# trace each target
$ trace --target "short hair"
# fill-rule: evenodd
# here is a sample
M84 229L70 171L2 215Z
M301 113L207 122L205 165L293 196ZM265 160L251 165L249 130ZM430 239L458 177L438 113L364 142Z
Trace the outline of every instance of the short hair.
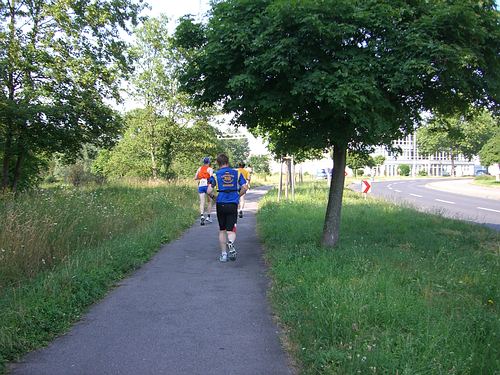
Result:
M229 163L229 159L228 156L222 153L220 154L218 154L217 157L216 161L219 166L226 165L230 164Z
M206 164L210 164L210 158L208 157L206 157L203 159L203 163Z
M244 168L245 167L245 163L241 161L240 161L238 165L239 165L240 168Z

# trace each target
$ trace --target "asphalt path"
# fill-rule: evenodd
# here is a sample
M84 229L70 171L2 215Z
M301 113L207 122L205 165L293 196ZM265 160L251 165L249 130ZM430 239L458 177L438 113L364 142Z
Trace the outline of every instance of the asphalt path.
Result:
M438 181L443 184L443 179L418 179L416 180L392 181L381 181L372 183L372 190L370 194L395 202L407 204L419 210L443 215L443 216L485 225L492 228L500 231L500 201L486 198L487 192L484 197L465 195L464 187L460 186L460 182L451 180L447 182L448 191L442 191L431 188L432 184ZM353 186L356 191L361 191L361 184L359 183Z
M105 375L109 374L132 375L162 374L245 375L265 374L277 375L294 373L279 341L279 330L273 320L266 293L269 284L260 244L255 231L255 215L258 199L266 193L266 188L256 188L247 193L247 204L244 219L239 219L236 246L239 255L235 262L220 263L216 222L201 227L198 222L179 239L163 247L154 258L108 294L102 301L95 305L70 332L51 343L48 347L29 354L21 361L10 366L10 375Z

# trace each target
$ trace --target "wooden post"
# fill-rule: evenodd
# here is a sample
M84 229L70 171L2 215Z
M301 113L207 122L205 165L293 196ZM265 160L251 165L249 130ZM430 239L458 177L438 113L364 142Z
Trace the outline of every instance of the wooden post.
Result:
M289 169L289 160L287 156L285 159L284 157L286 169L286 175L285 192L285 196L288 201L289 195L288 197L289 187L289 180L290 176Z
M283 159L280 159L280 176L279 183L278 198L278 202L280 202L282 193L282 179Z

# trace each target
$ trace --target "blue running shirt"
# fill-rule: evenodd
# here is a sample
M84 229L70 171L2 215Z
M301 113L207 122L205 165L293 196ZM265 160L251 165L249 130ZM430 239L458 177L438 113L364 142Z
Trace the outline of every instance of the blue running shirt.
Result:
M216 202L219 203L239 203L239 191L241 187L247 183L243 175L238 173L238 171L228 167L223 168L215 172L215 179L213 176L210 183L215 187L219 193Z

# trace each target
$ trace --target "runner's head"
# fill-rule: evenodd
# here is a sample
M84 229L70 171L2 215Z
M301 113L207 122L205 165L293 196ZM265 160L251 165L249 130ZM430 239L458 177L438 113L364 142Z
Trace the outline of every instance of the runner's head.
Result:
M224 166L229 165L229 160L228 156L222 153L218 155L216 160L219 167L220 167Z
M239 168L244 168L245 167L245 163L241 161L238 163Z
M203 162L203 164L207 164L206 165L210 164L210 158L208 157L204 157Z

